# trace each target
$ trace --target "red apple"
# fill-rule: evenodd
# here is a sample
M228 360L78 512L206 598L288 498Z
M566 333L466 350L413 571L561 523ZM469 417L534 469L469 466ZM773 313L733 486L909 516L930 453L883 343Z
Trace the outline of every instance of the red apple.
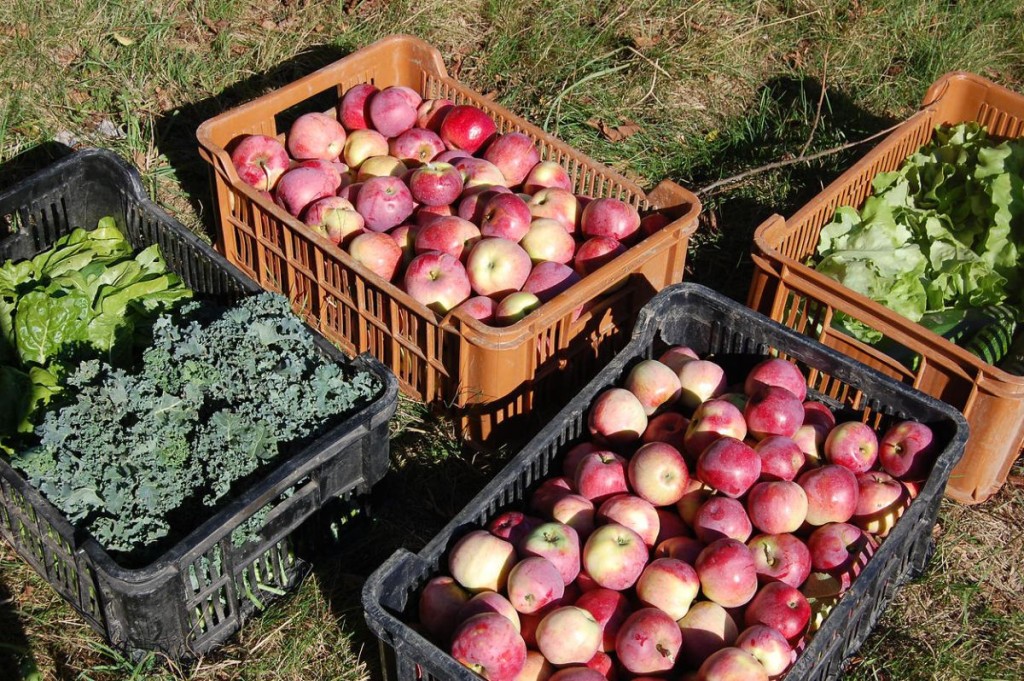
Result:
M496 137L488 146L483 155L484 159L491 162L500 169L511 187L523 182L531 169L540 161L540 155L533 140L525 134L518 132L510 132Z
M721 606L711 601L696 601L685 616L678 621L683 640L679 656L690 666L698 666L716 652L734 643L738 635L738 628L732 616Z
M617 591L625 590L634 585L648 561L648 548L638 533L616 522L597 527L587 540L583 550L583 565L590 577L600 586Z
M692 349L686 346L676 345L668 348L658 359L678 373L681 366L690 361L700 359L699 355Z
M358 169L356 178L357 182L364 183L369 179L376 177L388 177L403 178L408 174L408 169L402 161L394 156L386 155L379 155L366 158Z
M638 449L630 459L627 470L627 477L636 494L654 506L666 506L674 504L682 498L689 482L689 474L685 460L676 448L669 444L657 442L645 444Z
M666 613L674 620L679 620L687 613L700 591L700 581L694 568L682 560L666 557L655 559L648 564L636 583L636 592L640 602L648 606L658 608Z
M368 102L371 97L378 92L378 88L368 83L355 85L347 90L338 105L338 119L349 132L359 129L364 129L368 127Z
M656 360L643 360L633 367L623 383L623 387L631 392L637 397L644 409L645 415L650 416L673 403L678 399L681 390L678 376L670 368Z
M241 140L231 152L231 160L241 180L258 190L265 191L273 190L278 180L289 169L289 158L284 146L275 138L264 135L248 135Z
M580 224L582 233L588 237L609 237L621 242L628 242L637 234L640 223L639 215L634 207L618 199L610 198L598 198L589 202L582 212Z
M520 290L531 272L532 264L528 254L514 241L496 237L485 237L472 246L466 261L466 267L473 290L478 294L501 298ZM460 218L449 218L463 222ZM429 225L424 230L430 229Z
M427 206L444 206L452 204L459 196L464 188L461 174L451 164L430 162L413 171L409 177L408 183L411 194L416 201Z
M596 510L593 502L582 495L574 494L567 494L556 500L552 508L552 519L570 526L576 531L581 540L585 540L594 529Z
M415 256L414 243L418 230L418 226L407 224L403 224L398 226L387 232L399 247L402 252L402 263L401 267L407 267Z
M409 96L408 92L413 92L407 88L393 86L385 88L371 97L368 104L368 112L371 126L387 138L397 137L414 126L418 116L417 108L420 102L417 94L414 99Z
M574 267L581 275L585 276L599 269L626 251L626 247L614 239L606 237L595 237L589 239L579 246L573 260Z
M571 478L559 476L543 480L530 497L530 505L531 509L541 515L550 517L552 513L555 502L565 495L575 493L578 486Z
M651 504L638 496L627 494L618 494L612 496L600 503L595 516L598 522L614 522L627 527L637 533L648 547L653 547L656 542L660 527L657 512Z
M356 169L367 159L375 156L388 155L389 149L387 138L375 130L369 129L357 129L348 135L343 151L344 162L352 169Z
M609 681L615 681L617 678L617 671L616 662L611 656L604 652L598 651L586 664L587 668L591 669L599 673L602 679Z
M460 538L449 553L448 562L449 571L459 584L470 591L477 592L486 590L499 591L504 588L508 574L516 561L516 552L511 543L497 537L485 530L474 530Z
M698 672L698 681L770 681L767 672L757 659L747 652L735 647L724 648L713 654L702 664Z
M479 108L468 105L455 105L446 114L440 124L439 131L440 136L449 150L461 150L473 154L491 140L497 132L496 126L491 118Z
M458 308L471 317L479 321L484 324L490 325L494 323L495 312L497 304L493 299L486 296L475 296L464 301Z
M328 196L315 201L307 207L303 215L304 222L315 231L324 236L333 243L347 248L353 237L364 232L364 222L363 218L349 201L337 196Z
M830 463L842 466L849 469L856 474L866 472L873 467L878 457L879 443L876 434L870 426L858 421L848 421L836 425L829 433L824 444L824 451L827 459Z
M520 245L529 253L534 262L550 261L565 264L572 263L575 254L576 243L572 236L561 224L554 220L545 218L535 219L530 223L526 232L519 240Z
M761 624L777 629L789 642L795 642L805 633L811 616L811 608L806 597L797 589L782 582L773 582L764 585L747 606L745 612L745 622L747 626Z
M682 643L682 634L678 625L668 614L654 607L648 607L633 612L622 625L617 636L615 650L620 663L632 674L657 674L671 670L675 666Z
M613 446L625 445L638 440L647 427L647 417L642 404L633 393L622 388L610 388L601 393L592 403L588 416L588 427L592 436Z
M483 236L500 237L517 243L527 234L531 226L531 216L526 202L515 194L507 193L496 193L489 197L483 207L479 225Z
M460 586L451 576L436 576L423 587L418 604L419 620L429 635L439 642L446 645L458 622L457 615L462 606L470 600L471 594Z
M557 567L545 558L533 556L519 561L512 569L508 576L507 588L509 601L517 612L528 614L536 613L563 596L565 589L565 584Z
M452 165L458 169L464 178L464 194L475 187L495 188L500 187L505 188L506 181L498 168L484 159L466 156L458 158L452 161Z
M770 535L762 534L751 538L747 544L754 558L756 571L760 580L764 584L775 581L783 582L798 589L806 580L811 572L811 558L809 550L804 542L792 534Z
M770 679L781 676L789 667L796 658L792 647L783 635L777 630L771 627L759 624L749 627L740 633L734 646L748 653L760 662Z
M759 478L761 461L756 452L742 441L731 437L722 437L713 442L705 448L698 459L696 474L699 479L714 489L732 498L737 498L746 493Z
M586 666L569 666L561 669L551 676L549 681L610 681L604 675L597 671Z
M524 668L516 678L515 681L548 681L554 673L554 669L550 663L546 660L540 652L536 650L528 649L526 662Z
M429 130L421 128L412 128L389 140L389 154L400 159L409 167L417 167L430 162L439 154L445 150L445 146L437 134Z
M806 423L799 427L791 438L797 445L803 454L806 464L813 466L817 466L825 464L824 445L829 430L817 423L810 424Z
M732 498L720 496L713 496L703 503L698 510L693 521L693 527L696 537L705 544L709 544L721 538L730 538L745 542L751 535L753 528L749 517L741 502Z
M599 649L602 635L600 626L589 611L575 606L564 606L552 610L543 617L537 628L536 637L539 650L549 662L556 666L587 663Z
M806 542L810 552L813 570L837 574L844 573L855 574L859 572L859 565L865 563L868 557L873 551L873 543L869 536L853 524L838 522L825 525L814 530Z
M758 580L752 553L743 542L728 537L711 542L700 554L694 566L698 574L704 595L709 599L726 608L732 608L744 605L752 599L758 588Z
M802 402L806 399L806 380L798 367L792 362L778 358L769 358L756 365L747 375L744 385L744 391L748 396L752 396L760 385L770 385L785 388L793 394Z
M724 370L720 365L708 360L691 360L680 365L677 371L681 384L680 404L689 409L696 409L702 402L721 395L726 391L727 381Z
M884 538L910 505L912 498L902 483L883 471L868 471L857 476L859 492L858 503L851 522L863 530Z
M386 177L375 177L363 182L355 201L356 210L363 216L367 229L380 232L386 231L404 222L412 213L414 205L412 196L407 187L400 178L388 176Z
M712 494L714 491L695 476L691 476L683 496L676 505L676 508L684 522L692 526L696 517L697 512L700 507Z
M806 400L803 405L805 413L804 420L804 424L818 424L823 426L826 430L831 430L836 424L835 416L828 406L820 402L813 400Z
M274 192L275 202L293 216L298 217L315 201L333 195L334 191L331 176L319 169L304 167L296 167L284 173L277 182Z
M808 502L807 521L810 525L819 526L832 522L845 522L852 518L858 503L859 488L855 474L846 468L834 465L827 465L807 471L796 480L804 489Z
M440 217L445 217L454 215L454 211L451 204L436 206L432 206L421 203L414 209L413 220L417 226L423 226Z
M348 252L354 259L376 275L387 281L391 281L395 277L402 260L402 250L389 234L376 232L364 232L353 237L348 247Z
M544 523L542 519L527 515L518 511L506 511L495 517L488 525L488 530L497 537L507 540L514 546L518 546L521 540L534 528Z
M573 528L561 522L549 522L538 526L529 532L522 540L518 547L521 556L538 556L548 559L559 571L566 586L575 580L580 571L580 544L579 537Z
M795 532L802 526L806 518L808 506L807 497L802 487L794 481L770 481L756 483L749 491L747 499L747 510L751 521L756 528L765 534L779 534Z
M631 612L629 601L621 592L597 586L595 589L583 593L576 602L576 606L587 610L591 613L602 628L602 640L601 651L614 651L616 637L621 626Z
M656 541L658 545L670 538L681 536L687 537L692 536L691 528L681 518L676 510L673 506L665 506L656 509L659 519L659 533Z
M311 112L299 116L290 127L286 136L286 144L288 152L292 157L298 160L310 159L337 160L343 152L347 137L345 129L336 118L317 112Z
M467 263L467 273L472 287L473 281L468 265L468 256L472 249L481 239L478 228L471 223L455 216L439 216L438 218L423 226L418 231L415 242L415 250L417 254L436 252L446 253Z
M589 453L602 450L595 443L588 441L584 441L572 447L565 455L563 459L563 472L566 477L574 481L579 463Z
M297 162L296 167L308 167L317 169L327 174L331 179L331 186L336 193L341 187L343 183L351 184L352 180L351 172L349 173L345 164L340 162L331 162L321 159L309 159Z
M672 218L660 212L654 212L647 215L643 216L640 222L640 232L645 237L649 236L661 230L673 222Z
M672 445L677 451L683 451L685 434L689 425L689 419L677 412L665 412L650 419L641 439L643 443L661 442Z
M547 187L536 190L529 202L530 210L534 220L545 219L551 219L559 223L568 233L572 234L576 232L579 219L582 210L576 197L572 192L560 187Z
M747 422L748 432L755 438L759 440L772 435L792 436L802 424L804 416L802 401L787 389L776 386L759 384L749 398L744 409L744 416Z
M424 128L436 133L439 131L441 122L454 105L453 100L443 99L424 99L417 108L417 118L416 125L420 128Z
M465 620L456 630L452 639L451 654L457 661L490 681L514 681L526 664L527 651L525 643L510 620L498 613L482 613Z
M403 287L413 299L441 314L446 313L471 296L471 289L468 277L462 263L450 254L438 252L430 252L415 257L406 268Z
M730 437L741 441L747 436L747 426L742 412L734 405L726 400L713 398L701 403L695 410L688 426L684 441L685 450L691 462L696 462L703 451L713 442L723 437Z
M521 628L519 614L510 601L502 595L493 591L483 591L473 596L460 608L456 616L457 625L473 616L483 613L497 613L507 618L515 626L517 633Z
M939 452L939 444L929 426L918 422L906 421L894 425L886 431L881 440L879 448L879 461L885 472L900 480L918 482L926 479Z
M678 559L692 566L696 561L697 558L706 545L698 540L690 537L682 536L675 536L664 540L659 543L655 549L653 555L656 559L665 557Z
M759 441L754 448L761 460L761 479L767 481L781 480L786 481L794 480L805 464L806 458L798 443L791 438L783 436L770 436Z
M568 191L572 191L572 180L565 169L555 161L541 161L531 168L523 183L523 190L529 194L536 194L539 190L549 187L557 187Z
M552 299L569 288L580 280L579 275L569 267L556 262L541 262L534 265L522 287L523 291L535 294L542 303Z

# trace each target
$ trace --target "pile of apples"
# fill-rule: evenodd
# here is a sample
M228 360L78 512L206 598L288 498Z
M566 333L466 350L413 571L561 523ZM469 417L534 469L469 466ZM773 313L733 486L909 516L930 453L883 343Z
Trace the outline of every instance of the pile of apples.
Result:
M656 212L641 218L634 207L618 199L575 196L568 171L554 161L542 161L536 145L527 135L517 132L498 134L495 122L481 109L443 99L424 99L409 87L360 84L348 89L338 104L336 115L313 112L298 117L286 133L284 143L273 137L249 134L237 140L230 156L240 178L345 251L374 274L399 285L415 299L442 315L460 305L473 317L494 327L511 324L626 250L628 246L668 224L667 216Z
M562 475L543 480L529 498L525 511L505 511L484 528L468 532L449 549L447 574L434 577L423 587L418 602L419 628L458 661L490 681L593 681L666 676L701 681L756 681L781 678L911 502L932 468L939 446L928 425L913 421L896 422L880 436L861 420L840 422L824 403L807 399L806 381L797 365L777 357L762 360L732 387L722 366L682 346L671 347L658 359L636 363L622 385L601 392L588 411L589 439L564 453Z

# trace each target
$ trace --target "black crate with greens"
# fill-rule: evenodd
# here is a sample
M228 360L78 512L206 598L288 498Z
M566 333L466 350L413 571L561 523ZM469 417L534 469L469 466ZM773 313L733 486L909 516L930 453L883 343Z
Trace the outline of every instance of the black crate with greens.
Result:
M144 271L163 255L168 273L149 272L121 289L133 291L122 322L108 321L110 336L89 337L90 320L119 308L122 294L90 283L87 264L66 263L41 284L49 300L76 296L49 288L59 278L93 304L48 301L46 320L57 318L63 334L38 333L62 349L22 356L17 332L7 344L8 375L22 381L42 366L53 378L33 383L32 393L43 396L26 425L23 401L6 456L0 456L0 535L117 648L136 656L152 649L176 658L205 654L227 639L251 614L295 585L309 568L306 549L315 552L318 535L307 521L331 500L350 500L376 483L388 469L387 423L396 406L395 377L371 357L348 358L303 325L282 298L256 294L257 288L200 239L161 211L145 194L138 174L112 153L90 150L72 155L0 194L0 263L30 261L66 237L64 247L91 239L106 242L116 228L132 246L121 262L133 261ZM27 351L46 345L35 340L32 331L20 341ZM100 234L86 235L75 228L96 226L105 217ZM193 293L190 300L174 280L178 278Z
M978 123L970 122L936 128L933 140L908 158L899 169L875 176L872 193L859 211L849 206L838 207L832 222L822 229L814 268L839 282L964 347L987 362L1017 374L1024 373L1024 341L1016 331L1022 316L1021 282L1024 275L1020 254L1024 244L1024 140L995 140ZM878 346L899 360L901 348L891 346L881 333L838 313L834 322L857 339Z

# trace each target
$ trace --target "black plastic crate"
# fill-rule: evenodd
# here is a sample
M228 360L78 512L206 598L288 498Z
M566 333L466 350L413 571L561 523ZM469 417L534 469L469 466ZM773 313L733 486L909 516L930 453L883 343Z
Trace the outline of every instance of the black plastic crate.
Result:
M933 550L932 529L951 469L962 456L969 431L965 420L957 410L889 378L704 287L684 283L664 289L641 311L629 345L562 410L450 523L417 554L399 549L368 580L361 595L367 623L380 640L381 659L388 678L406 681L428 678L479 681L478 677L407 624L415 619L420 587L446 566L447 550L466 532L479 528L504 509L522 509L533 488L547 477L560 474L562 454L578 441L589 437L586 418L588 407L600 392L620 383L632 367L641 360L658 356L668 345L686 344L702 355L715 354L725 367L742 371L771 352L795 361L808 377L809 395L852 417L866 416L867 422L880 430L895 420L914 419L928 424L944 446L923 489L787 674L786 681L839 678L844 661L863 643L899 586L925 568Z
M397 405L397 383L393 374L369 355L351 360L317 334L311 334L320 349L334 361L375 373L383 387L376 399L294 454L150 564L134 570L120 566L91 536L75 531L65 517L0 457L0 535L96 629L116 647L134 656L151 649L175 658L198 656L212 650L232 635L252 613L297 584L309 569L309 562L296 554L297 544L307 535L303 523L333 499L347 499L366 492L385 475L389 464L388 422ZM260 289L194 234L168 216L148 198L137 172L114 154L100 150L86 150L73 154L0 194L0 260L30 258L76 227L94 228L101 217L110 216L137 250L157 242L167 263L201 297L229 304ZM231 534L259 513L263 520L256 535L260 539L236 546Z

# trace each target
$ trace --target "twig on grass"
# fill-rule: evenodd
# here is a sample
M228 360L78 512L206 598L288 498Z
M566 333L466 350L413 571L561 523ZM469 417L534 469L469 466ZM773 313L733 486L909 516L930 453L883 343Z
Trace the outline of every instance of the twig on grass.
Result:
M827 89L827 74L829 51L827 46L823 60L823 66L820 87L820 93L815 115L809 135L803 147L802 147L799 155L802 156L806 153L812 142L820 121L820 117L823 103Z
M695 193L699 196L705 195L724 186L735 184L751 176L788 166L807 162L838 153L874 140L891 132L901 126L904 122L900 122L870 135L862 139L847 143L808 155L802 154L793 158L774 162L750 169L738 174L718 180L697 190Z

